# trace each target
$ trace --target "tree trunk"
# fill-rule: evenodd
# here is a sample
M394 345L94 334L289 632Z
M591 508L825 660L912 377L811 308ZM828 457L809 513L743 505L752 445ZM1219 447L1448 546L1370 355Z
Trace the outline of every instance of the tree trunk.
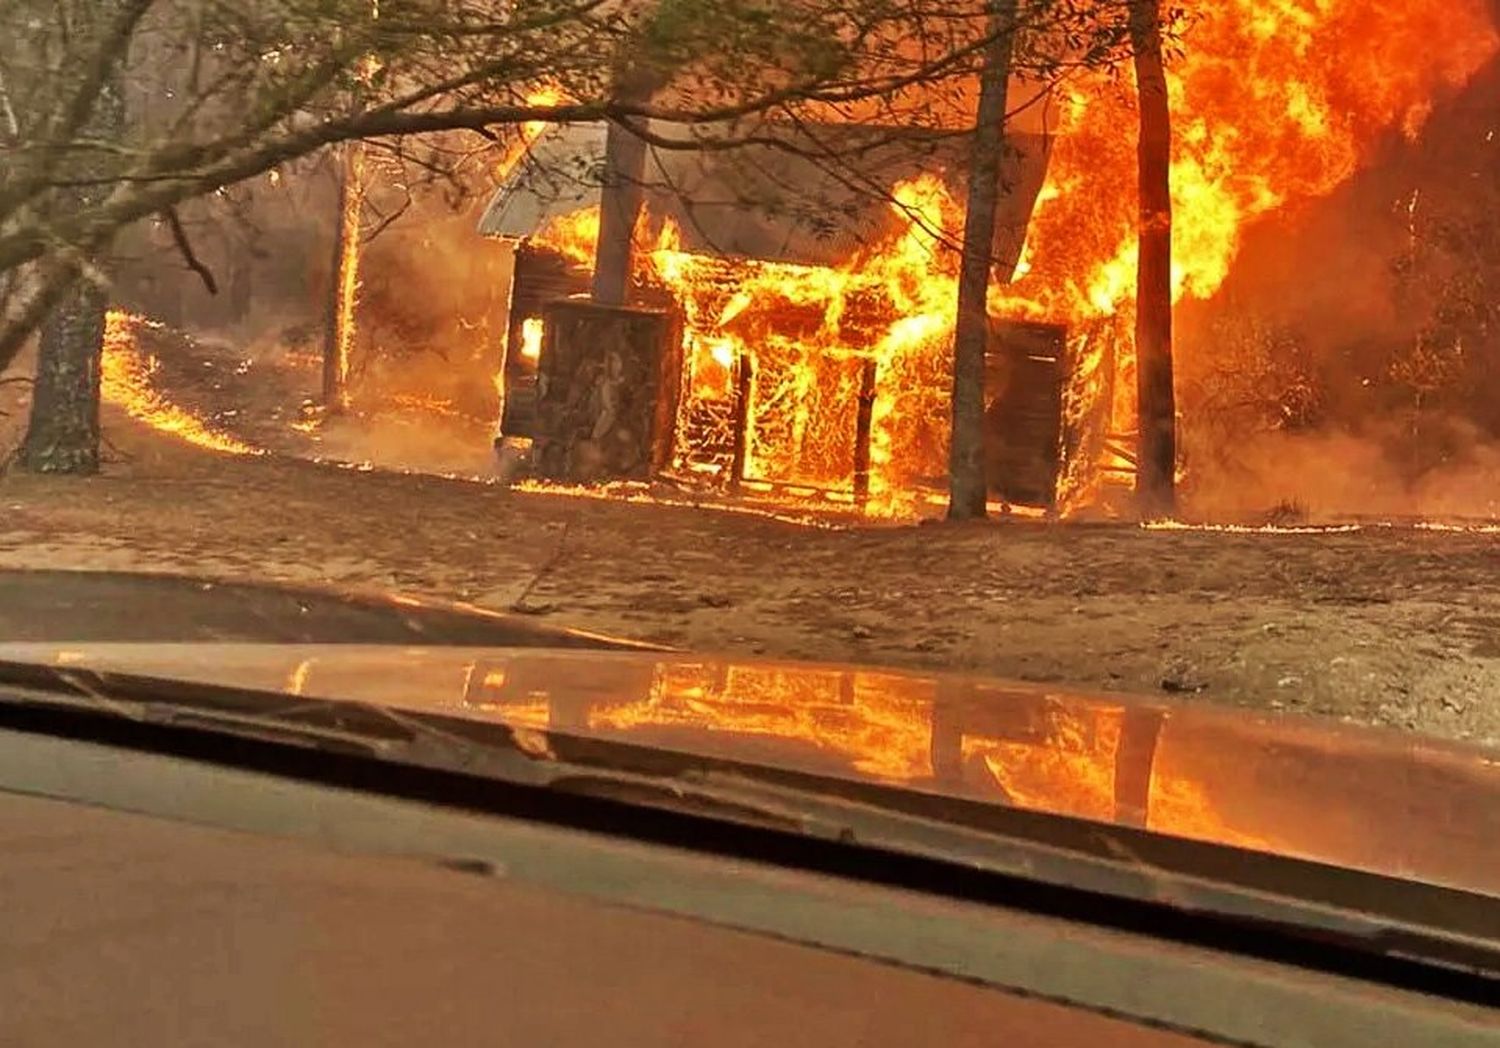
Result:
M633 269L633 235L643 202L643 181L647 146L645 141L620 124L611 121L607 130L604 177L601 193L601 208L592 293L594 301L604 305L623 306L627 304Z
M332 281L329 292L324 331L322 386L322 397L325 411L331 414L342 412L349 405L348 382L354 335L364 187L362 183L362 143L352 142L344 145L337 154L338 181L337 210L332 257Z
M1017 0L993 0L988 30L993 38L986 51L973 141L955 325L952 397L952 421L949 464L950 484L949 520L984 518L986 513L987 493L983 435L985 358L989 339L989 320L987 306L998 205L1003 189L1000 183L1007 100Z
M1139 432L1136 493L1139 511L1144 518L1163 518L1175 513L1176 423L1172 351L1172 298L1171 275L1172 219L1170 188L1171 125L1160 33L1160 0L1132 0L1131 32L1140 109L1138 168L1140 202L1137 307L1135 330Z
M77 277L42 324L28 427L18 453L19 466L31 472L86 475L98 472L100 461L100 374L109 292L96 273L86 271ZM117 66L105 77L82 129L83 136L108 141L118 140L125 123L124 93ZM111 196L111 185L91 185L75 190L80 208L96 207ZM95 258L109 249L108 238L73 246L78 253ZM93 166L85 159L77 161L71 173L81 178L91 175ZM113 5L101 4L98 14L111 13Z
M28 428L19 453L20 466L31 472L86 475L98 472L100 439L100 370L108 292L93 281L81 277L48 316L41 329L37 367Z

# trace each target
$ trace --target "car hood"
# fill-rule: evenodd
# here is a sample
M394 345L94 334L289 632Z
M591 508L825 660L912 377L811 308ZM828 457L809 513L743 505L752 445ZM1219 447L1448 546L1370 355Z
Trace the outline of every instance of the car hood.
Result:
M1500 896L1500 869L1494 843L1500 836L1500 755L1476 747L1291 715L1271 715L1197 703L1135 699L949 675L760 659L706 658L663 652L336 644L190 643L94 643L63 646L44 642L0 644L0 660L55 665L350 702L619 742L764 768L841 778L1127 826Z

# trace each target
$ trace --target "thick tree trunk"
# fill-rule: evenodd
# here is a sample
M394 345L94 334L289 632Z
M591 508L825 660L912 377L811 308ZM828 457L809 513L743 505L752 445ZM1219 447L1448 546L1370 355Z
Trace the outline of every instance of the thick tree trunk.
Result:
M1139 437L1136 493L1139 511L1145 518L1162 518L1175 513L1176 423L1172 351L1172 299L1171 276L1172 220L1170 189L1171 126L1160 33L1160 0L1132 0L1131 31L1140 109L1138 168L1140 202L1136 341Z
M56 303L41 328L35 381L27 430L18 453L20 467L33 472L86 475L98 472L100 460L100 376L106 313L110 294L94 274L84 273ZM117 68L104 79L81 132L105 141L117 140L126 120L124 94ZM80 207L96 206L110 196L111 186L97 185L76 189ZM97 256L109 249L107 238L73 246L81 254ZM81 178L92 173L92 166L82 158L69 173ZM113 4L101 4L95 14L112 14Z
M39 473L90 474L98 472L100 439L100 370L108 292L90 280L80 278L51 313L41 328L38 361L28 429L19 453L20 464L26 470Z
M985 358L989 339L988 297L998 205L1003 188L1000 184L1008 88L1017 0L996 0L992 3L989 30L993 38L986 51L972 150L958 294L954 344L952 418L949 466L950 482L949 520L982 518L986 515L987 490L983 439Z

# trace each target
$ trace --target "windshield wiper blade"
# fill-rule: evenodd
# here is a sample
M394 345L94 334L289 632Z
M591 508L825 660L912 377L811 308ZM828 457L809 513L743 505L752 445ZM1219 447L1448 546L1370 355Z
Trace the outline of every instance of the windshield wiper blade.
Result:
M545 745L520 730L487 728L482 738L462 730L464 722L430 715L410 713L372 703L297 696L282 692L209 685L71 666L0 661L0 702L107 716L132 723L213 733L487 777L527 786L544 786L551 775L543 761Z

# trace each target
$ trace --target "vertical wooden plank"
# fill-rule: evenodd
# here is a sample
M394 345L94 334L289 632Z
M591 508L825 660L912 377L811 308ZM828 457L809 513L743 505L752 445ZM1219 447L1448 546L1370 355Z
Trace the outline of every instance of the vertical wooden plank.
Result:
M740 489L744 477L748 448L748 428L753 385L753 364L748 354L740 353L737 357L735 371L735 389L733 421L733 448L730 475L730 490L737 493Z
M853 476L853 491L856 504L862 506L868 502L870 485L871 447L873 408L876 392L876 363L872 358L862 361L861 381L856 420L855 453Z

